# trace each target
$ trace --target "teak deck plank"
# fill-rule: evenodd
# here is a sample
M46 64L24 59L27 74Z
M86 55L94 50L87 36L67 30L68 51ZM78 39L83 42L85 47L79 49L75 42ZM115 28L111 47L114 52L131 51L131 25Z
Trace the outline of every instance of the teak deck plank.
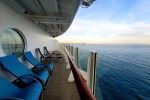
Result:
M48 81L46 89L43 92L43 100L80 100L80 98L76 85L74 81L72 82L68 82L68 78L70 74L71 70L72 69L66 69L67 63L68 62L63 61L61 62L54 62L54 66L55 66L53 73L53 75L51 75L49 81Z

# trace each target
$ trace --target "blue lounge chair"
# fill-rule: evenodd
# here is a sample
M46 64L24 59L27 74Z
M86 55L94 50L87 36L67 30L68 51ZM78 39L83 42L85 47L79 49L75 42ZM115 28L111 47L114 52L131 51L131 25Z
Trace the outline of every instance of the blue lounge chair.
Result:
M45 65L40 62L34 57L30 51L27 52L24 52L23 54L26 60L28 61L34 66L38 68L42 67L45 68L49 68L50 70L49 71L51 72L49 72L51 75L54 69L54 64L52 63Z
M42 96L41 97L42 93L42 85L37 81L23 88L20 88L15 85L7 80L1 77L0 78L0 100L40 100Z
M34 73L30 70L23 64L20 62L16 56L17 55L8 55L10 56L1 57L0 60L1 65L8 71L16 77L19 78L17 77L27 76L25 77L30 77L38 79L41 83L42 85L43 83L43 87L45 87L49 77L49 75L48 71L44 69L35 74L36 73ZM23 80L24 83L29 84L33 82L29 80Z

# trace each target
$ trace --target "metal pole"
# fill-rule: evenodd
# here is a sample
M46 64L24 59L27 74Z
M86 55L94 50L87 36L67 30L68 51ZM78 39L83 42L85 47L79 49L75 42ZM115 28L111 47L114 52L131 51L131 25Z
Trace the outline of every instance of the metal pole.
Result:
M74 56L73 53L73 48L75 47L71 46L71 55Z
M78 65L78 48L76 46L74 49L74 56L75 64Z
M87 75L88 77L87 82L89 86L90 89L95 96L96 79L96 54L98 53L92 52L91 52L88 58L87 67Z

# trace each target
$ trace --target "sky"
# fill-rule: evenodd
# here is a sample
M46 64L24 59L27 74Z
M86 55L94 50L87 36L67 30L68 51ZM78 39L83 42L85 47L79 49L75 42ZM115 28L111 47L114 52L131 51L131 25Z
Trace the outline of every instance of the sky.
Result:
M68 30L62 35L56 38L59 42L64 43L88 43L109 44L150 44L150 0L97 0L88 8L84 8L80 7L77 13L73 22Z

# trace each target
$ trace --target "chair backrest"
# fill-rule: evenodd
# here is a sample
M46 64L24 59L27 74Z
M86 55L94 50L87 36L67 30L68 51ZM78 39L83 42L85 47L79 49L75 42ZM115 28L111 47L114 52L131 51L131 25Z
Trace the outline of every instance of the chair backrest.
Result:
M46 46L45 45L44 49L47 53L48 55L49 53L49 52Z
M16 56L17 55L8 55L10 56L1 57L0 60L1 65L7 70L15 76L18 77L20 77L24 75L35 75L32 71L28 69L25 65L20 62Z
M0 98L4 98L8 97L6 98L12 97L18 92L22 89L19 89L18 87L11 83L7 80L0 76ZM6 91L6 89L7 89L7 90Z
M42 63L40 62L32 55L31 51L26 51L28 52L24 52L23 54L26 60L30 62L33 66L35 66Z
M44 56L39 48L37 48L37 51L40 53L41 57L45 58L44 57Z

